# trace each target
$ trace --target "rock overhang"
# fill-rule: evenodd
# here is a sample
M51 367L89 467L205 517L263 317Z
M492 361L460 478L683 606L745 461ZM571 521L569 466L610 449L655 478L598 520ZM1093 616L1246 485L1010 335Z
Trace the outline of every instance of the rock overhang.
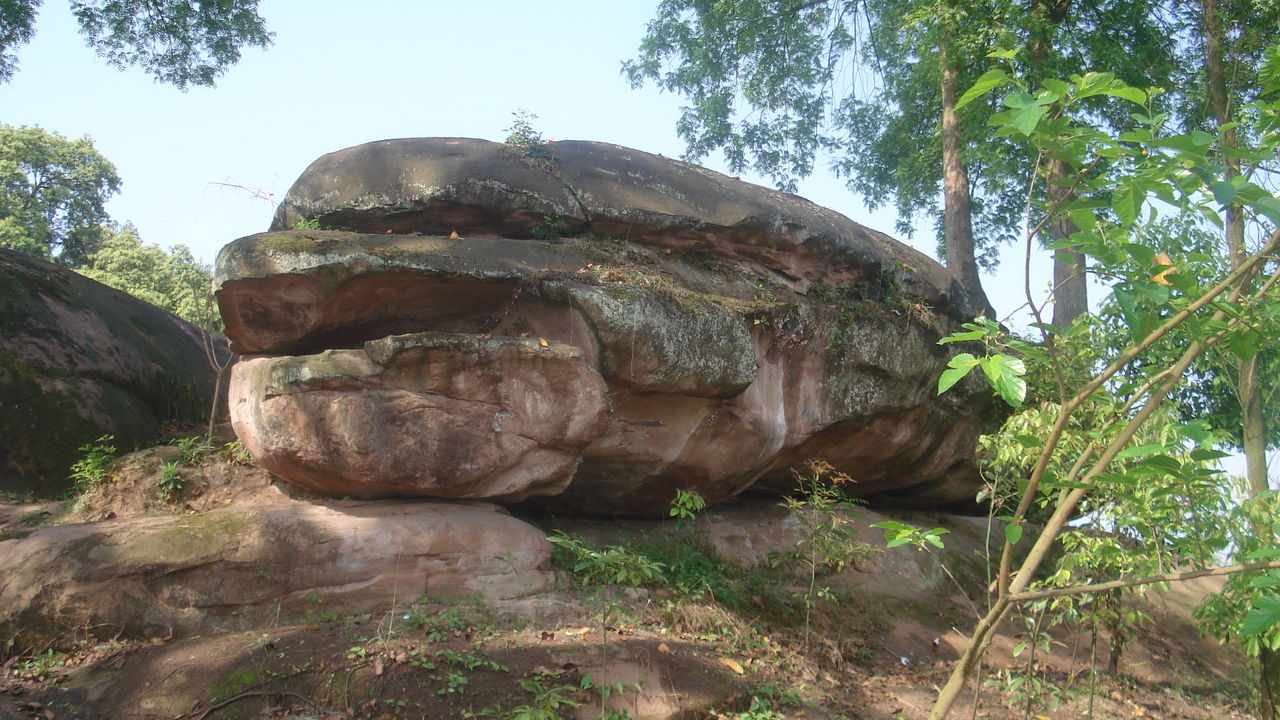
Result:
M341 402L333 389L310 389L367 422L397 426L401 435L373 433L337 454L288 448L287 435L313 433L314 444L332 443L340 421L314 403L270 420L261 408L277 400L238 369L239 433L269 469L326 492L364 496L400 494L517 498L532 494L560 507L611 514L661 514L675 489L694 489L717 502L755 484L782 489L788 468L809 453L827 455L864 478L866 493L898 492L917 504L962 502L973 494L972 445L992 408L979 387L961 386L954 396L936 400L929 390L949 355L935 341L979 305L960 294L951 275L923 255L805 200L743 183L694 166L603 143L551 143L548 156L524 157L520 148L466 139L418 139L374 143L325 155L303 174L277 212L272 232L240 239L219 254L216 284L228 334L238 352L300 356L293 360L261 358L261 363L297 363L310 354L340 349L365 355L385 336L425 334L458 338L394 391L351 382ZM422 427L477 422L470 412L443 410L434 381L491 362L484 347L509 340L547 356L576 347L575 368L553 367L590 391L545 388L525 373L530 392L509 383L506 401L592 417L574 434L543 437L527 445L502 439L504 429L490 419L486 431L414 440L398 420L412 405ZM442 446L457 441L479 448L506 485L453 479L423 489L404 473L362 465L346 473L366 479L317 478L313 466L332 465L343 451L362 458L380 455L369 443L420 444L441 464L468 465L462 454ZM350 410L377 395L391 411ZM302 218L335 230L284 229ZM399 477L393 482L367 481L380 471ZM453 403L479 403L476 397L451 396ZM280 435L275 450L258 441ZM409 465L434 461L415 454Z

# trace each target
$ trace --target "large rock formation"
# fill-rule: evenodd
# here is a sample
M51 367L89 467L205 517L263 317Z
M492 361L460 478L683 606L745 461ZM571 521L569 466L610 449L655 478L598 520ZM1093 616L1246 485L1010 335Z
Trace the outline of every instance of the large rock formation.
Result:
M195 422L208 417L216 379L203 350L201 333L190 324L154 306L71 271L0 248L0 438L0 491L46 495L60 494L69 487L68 468L79 456L78 448L105 434L114 434L119 448L136 447L155 438L162 424ZM225 342L220 340L220 354L225 357Z
M532 495L561 508L608 514L660 514L678 488L696 490L713 503L752 487L788 490L791 466L817 456L857 478L856 495L895 495L900 503L932 506L971 502L978 482L971 460L975 438L993 412L988 395L975 380L935 398L934 386L950 352L935 343L986 303L966 296L950 273L918 252L814 204L682 163L612 145L567 141L526 149L464 138L375 142L324 156L304 172L280 207L271 232L240 239L221 251L215 285L233 351L257 355L237 366L232 383L232 417L237 433L263 465L286 478L327 493L364 497L419 495L515 499ZM330 230L290 230L301 220Z
M18 640L20 648L40 647L71 628L92 628L105 636L169 637L268 625L279 618L293 619L321 607L351 612L381 609L424 595L459 598L476 594L492 600L534 593L550 587L552 574L544 570L551 549L541 532L493 506L401 502L317 504L283 501L261 508L232 507L195 515L149 517L49 527L0 545L0 635Z

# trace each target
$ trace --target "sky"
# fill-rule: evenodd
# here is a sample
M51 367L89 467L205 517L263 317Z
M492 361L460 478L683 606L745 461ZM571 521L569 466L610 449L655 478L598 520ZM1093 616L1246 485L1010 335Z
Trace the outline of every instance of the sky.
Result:
M517 110L536 114L535 126L546 138L606 141L673 158L685 149L675 130L682 99L649 86L633 90L620 72L622 61L634 57L657 0L449 1L364 0L355 14L350 0L262 0L259 11L276 38L267 50L252 48L211 88L192 88L187 93L156 82L142 70L110 68L85 46L65 0L46 0L40 11L34 41L18 49L19 71L8 84L0 85L0 123L39 126L69 137L90 136L98 150L115 164L124 186L107 208L115 221L134 223L144 241L162 246L186 245L203 261L212 264L220 247L240 237L266 230L276 204L308 164L323 154L364 142L401 137L456 136L503 140ZM800 184L798 194L893 236L896 216L890 208L872 212L823 167ZM1010 247L998 275L983 278L993 306L1003 318L1023 304L1022 250ZM911 244L932 257L936 250L931 218L920 217ZM1037 252L1031 285L1041 298L1050 283L1047 254ZM726 173L722 157L710 156L701 164ZM1027 322L1026 314L1012 318L1015 330ZM743 172L743 180L769 183Z
M402 137L456 136L503 140L518 109L536 114L535 127L549 138L605 141L671 157L680 157L685 149L675 130L682 99L649 86L633 90L620 72L621 62L634 56L656 3L650 0L556 0L545 4L496 0L469 3L366 0L354 16L350 2L263 0L259 10L276 39L268 50L250 48L214 88L192 88L186 93L154 81L143 70L110 68L85 46L65 0L47 0L41 8L34 40L19 50L19 72L9 84L0 86L0 123L39 126L69 137L90 136L100 152L117 166L124 189L107 207L115 221L134 223L145 241L163 246L186 244L199 259L212 263L222 245L267 228L274 206L310 162L327 152L370 141ZM799 194L894 236L894 211L872 212L822 167L814 177L800 185ZM1022 303L1021 259L987 283L994 306L1004 314ZM919 218L922 229L911 243L932 257L936 253L930 218ZM712 155L701 164L727 173L722 158ZM747 173L742 179L770 184Z

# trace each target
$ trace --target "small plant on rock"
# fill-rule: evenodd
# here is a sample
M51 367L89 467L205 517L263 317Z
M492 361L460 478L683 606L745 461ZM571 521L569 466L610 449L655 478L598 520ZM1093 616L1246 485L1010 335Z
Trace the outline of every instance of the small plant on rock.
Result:
M109 478L115 466L117 450L114 444L114 436L108 434L100 437L93 443L83 445L78 449L82 454L81 459L72 464L70 475L80 492L85 492L102 484Z
M180 462L184 466L194 466L200 463L215 448L206 437L197 435L192 437L176 439L171 443L179 449Z
M698 513L705 509L706 503L700 494L691 490L678 489L670 505L669 516L676 519L678 527L686 527L692 524Z
M156 484L162 498L167 501L171 500L182 492L186 481L181 474L179 463L174 460L161 464L161 472Z

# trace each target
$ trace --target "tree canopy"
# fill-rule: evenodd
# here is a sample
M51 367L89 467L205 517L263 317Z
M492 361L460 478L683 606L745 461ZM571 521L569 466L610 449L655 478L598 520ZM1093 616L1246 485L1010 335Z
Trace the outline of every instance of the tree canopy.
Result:
M273 39L257 9L259 0L71 0L70 4L89 47L116 68L139 67L159 80L185 90L191 85L210 86L240 59L241 49L248 46L268 47ZM19 67L16 48L32 39L40 0L4 0L0 5L0 83L11 79Z
M144 244L133 225L127 225L112 231L77 271L86 276L162 308L204 329L217 330L221 323L212 295L212 276L209 268L196 260L185 245L173 246L167 251L155 245Z
M121 183L113 164L97 151L88 137L73 140L38 127L17 127L0 125L0 245L70 267L82 264L103 239L102 225L110 220L104 205L119 190Z

